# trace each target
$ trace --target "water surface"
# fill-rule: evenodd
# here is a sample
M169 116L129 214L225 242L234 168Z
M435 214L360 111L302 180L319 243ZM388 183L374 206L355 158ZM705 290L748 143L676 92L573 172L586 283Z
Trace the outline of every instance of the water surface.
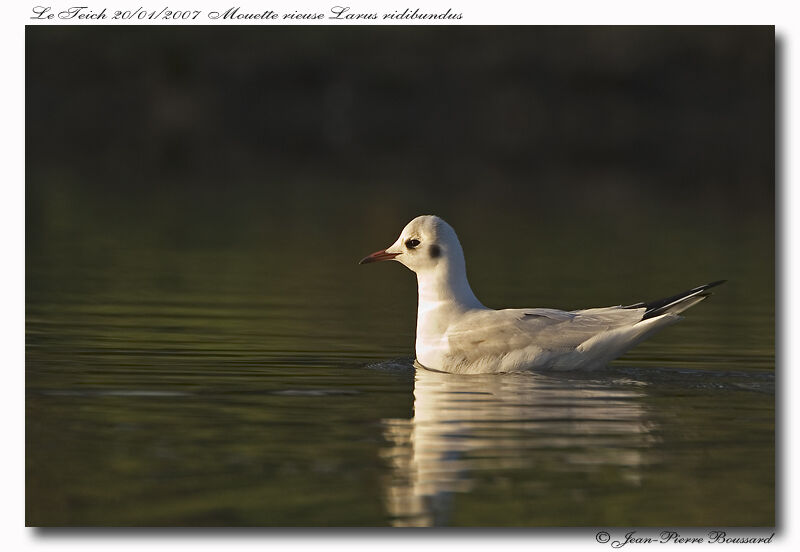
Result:
M395 263L357 267L358 257L393 241L342 228L339 235L353 237L349 246L333 250L316 234L283 235L281 242L184 246L131 237L128 231L75 233L31 235L27 271L27 391L26 396L27 522L34 525L219 525L572 526L597 525L722 526L774 524L774 367L772 291L768 272L753 266L765 253L761 248L740 245L733 256L719 252L713 240L697 254L700 263L666 263L658 274L644 270L625 279L603 277L614 243L581 250L581 235L563 237L566 248L583 251L579 261L550 244L538 244L528 257L496 238L505 228L498 219L496 234L464 241L476 294L491 306L543 306L573 308L650 299L699 284L697 266L732 280L680 322L598 373L449 376L413 366L414 276ZM686 244L676 235L659 257L683 259ZM599 277L587 278L576 266L592 267Z

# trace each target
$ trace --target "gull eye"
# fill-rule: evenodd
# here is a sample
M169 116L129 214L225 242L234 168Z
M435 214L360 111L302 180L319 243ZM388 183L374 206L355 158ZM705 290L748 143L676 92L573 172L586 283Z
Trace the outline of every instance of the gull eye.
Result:
M409 249L413 249L417 247L420 243L421 242L417 239L410 239L405 242L405 246Z

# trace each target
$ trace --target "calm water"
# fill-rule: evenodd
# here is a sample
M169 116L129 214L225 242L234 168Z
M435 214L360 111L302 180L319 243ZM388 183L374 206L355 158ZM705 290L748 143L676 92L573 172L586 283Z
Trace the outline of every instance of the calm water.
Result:
M461 231L474 290L487 305L576 308L651 299L721 277L731 280L682 321L599 373L556 375L451 376L413 367L415 281L396 263L357 267L356 259L391 242L406 219L388 221L379 233L325 226L300 233L284 227L279 241L259 237L236 247L237 237L190 247L140 236L133 224L118 229L107 217L96 224L50 219L45 232L29 234L27 265L27 395L26 400L27 522L32 525L408 525L555 526L604 525L719 526L774 525L774 321L770 240L743 227L740 234L697 243L692 232L648 239L651 247L629 247L624 268L607 260L619 258L619 242L604 234L589 248L582 230L520 251L518 245L497 239L511 229L500 220L487 236L467 227Z

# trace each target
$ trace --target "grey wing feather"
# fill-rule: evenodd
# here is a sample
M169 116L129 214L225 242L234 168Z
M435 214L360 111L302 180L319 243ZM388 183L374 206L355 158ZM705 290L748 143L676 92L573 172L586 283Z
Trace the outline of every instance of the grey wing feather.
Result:
M641 321L645 309L625 309L618 307L605 308L576 311L562 311L554 309L510 309L498 311L485 311L474 314L448 329L449 343L452 350L470 351L469 356L485 354L501 354L510 350L520 349L534 345L544 350L557 351L571 350L599 333L625 325L631 325Z

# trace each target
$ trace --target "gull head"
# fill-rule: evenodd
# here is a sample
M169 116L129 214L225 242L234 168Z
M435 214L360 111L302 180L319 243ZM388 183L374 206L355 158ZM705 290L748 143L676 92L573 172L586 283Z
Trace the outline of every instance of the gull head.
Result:
M462 248L454 230L447 222L434 215L424 215L415 218L406 225L395 242L384 250L378 251L362 259L358 264L363 264L388 260L396 260L418 274L436 270L441 267L464 266L464 261Z

